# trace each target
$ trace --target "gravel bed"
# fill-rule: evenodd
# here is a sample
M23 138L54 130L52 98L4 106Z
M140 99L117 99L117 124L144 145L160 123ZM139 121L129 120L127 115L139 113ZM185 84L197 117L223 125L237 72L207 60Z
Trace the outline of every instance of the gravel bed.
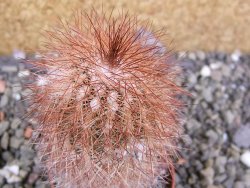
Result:
M201 188L205 187L212 188L250 188L250 73L250 56L236 51L231 54L219 53L205 53L201 51L186 53L179 53L177 57L184 69L183 78L184 82L182 83L192 95L192 97L184 97L187 107L183 115L185 117L183 122L184 126L183 141L179 144L180 150L180 157L177 162L176 171L176 188ZM36 154L29 141L32 134L33 127L33 123L23 119L25 112L26 101L22 98L30 92L22 86L31 72L27 69L31 69L20 58L35 58L33 57L26 57L24 53L17 51L12 56L0 57L0 187L7 188L29 188L33 187L40 188L45 188L50 186L43 181Z

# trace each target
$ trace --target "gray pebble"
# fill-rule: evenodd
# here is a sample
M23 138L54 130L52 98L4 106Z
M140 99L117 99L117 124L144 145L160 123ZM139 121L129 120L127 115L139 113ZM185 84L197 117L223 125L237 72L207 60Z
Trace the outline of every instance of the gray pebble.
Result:
M2 156L3 160L7 162L8 163L13 161L14 159L14 158L10 151L6 151L2 153Z
M219 136L218 135L215 131L210 129L211 130L208 130L205 134L209 139L209 144L215 144L218 140Z
M4 179L5 178L0 175L0 187L2 187L3 186L5 181Z
M8 148L9 138L9 134L6 132L5 132L2 137L1 140L1 147L6 150Z
M21 128L17 129L16 128L15 135L18 139L19 138L23 137L24 133L24 130Z
M220 172L220 174L225 172L225 166L227 162L227 157L223 156L220 156L216 158L215 162L216 168L218 172L219 174Z
M207 87L209 88L204 88L202 91L202 95L205 100L205 101L209 103L213 101L213 91L211 87Z
M241 181L236 181L234 184L234 188L246 188L245 185L245 183Z
M191 133L196 130L200 128L201 128L201 126L200 122L199 122L195 119L191 118L193 119L188 120L187 124L186 125L187 128L190 132Z
M233 123L235 117L231 110L228 110L223 113L225 121L229 124L229 125Z
M18 128L21 123L21 120L18 118L14 118L11 123L11 128L15 130L16 129Z
M17 72L18 70L17 66L11 65L3 65L1 68L3 72L14 73L12 72Z
M201 173L205 181L205 184L208 185L212 185L214 181L214 173L215 175L214 170L212 167L209 167L201 171Z
M1 122L0 125L0 137L9 127L9 122L7 121L3 121L5 122Z
M249 148L250 146L250 137L249 139L250 131L250 124L246 126L241 126L235 133L233 138L234 142L237 146L245 148Z
M33 149L27 146L23 145L24 146L21 146L20 150L21 156L22 158L29 159L33 159L35 157L35 153Z
M14 136L13 135L10 139L10 147L16 149L18 149L23 142L25 140L22 138L18 138Z
M9 102L9 98L6 94L2 96L1 97L0 102L0 106L1 108L5 107L8 103Z

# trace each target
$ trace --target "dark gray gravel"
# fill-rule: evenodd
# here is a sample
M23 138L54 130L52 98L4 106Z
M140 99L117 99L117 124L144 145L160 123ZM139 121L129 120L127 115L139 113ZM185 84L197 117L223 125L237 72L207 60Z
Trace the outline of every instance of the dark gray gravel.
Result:
M179 53L177 57L184 69L183 78L184 82L182 83L192 95L192 97L184 97L183 100L188 104L183 115L184 119L184 126L183 141L179 143L181 149L180 158L176 163L176 174L177 188L201 188L205 187L212 188L250 188L250 87L250 55L241 54L238 50L231 54L219 53L206 53L200 51L196 52L184 53ZM30 92L23 88L23 84L27 79L29 72L23 60L16 59L15 53L12 57L0 57L0 187L7 188L30 188L34 187L45 188L50 186L43 182L36 155L28 140L30 136L29 132L33 122L29 122L22 119L25 112L25 102L22 97Z

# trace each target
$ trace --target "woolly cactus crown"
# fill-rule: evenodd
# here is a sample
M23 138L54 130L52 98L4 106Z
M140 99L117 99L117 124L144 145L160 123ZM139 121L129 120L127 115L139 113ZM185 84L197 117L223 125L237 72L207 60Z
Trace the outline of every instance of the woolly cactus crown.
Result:
M63 24L51 31L47 32L46 50L42 52L41 60L33 62L42 72L35 75L36 79L31 88L33 92L31 109L34 116L39 122L39 126L36 130L40 135L37 141L39 145L39 152L46 167L51 183L57 187L148 187L154 185L164 171L173 167L172 158L176 152L176 141L179 137L180 129L178 118L178 110L182 105L176 96L185 92L174 83L177 73L175 67L170 58L170 54L159 42L160 33L149 33L147 27L142 29L139 25L136 17L130 17L126 14L121 14L117 19L111 16L99 15L94 10L91 14L77 13L73 24Z

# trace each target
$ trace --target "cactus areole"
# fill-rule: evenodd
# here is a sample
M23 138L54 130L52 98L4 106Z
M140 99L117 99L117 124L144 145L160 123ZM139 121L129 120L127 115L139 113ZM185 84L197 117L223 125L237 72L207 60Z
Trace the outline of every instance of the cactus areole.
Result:
M72 23L65 23L61 22L54 28L46 32L45 50L41 50L39 59L32 62L39 70L34 75L36 81L29 86L33 91L31 97L30 114L39 123L36 129L37 135L36 140L39 155L48 175L50 183L54 187L76 188L89 187L152 187L160 181L170 182L173 171L173 159L176 155L177 142L180 136L181 128L179 121L179 111L183 104L177 97L186 93L174 82L179 73L169 51L166 50L160 42L162 36L162 32L152 32L147 24L141 25L136 17L131 17L126 14L121 14L117 17L99 14L94 11L90 14L77 12ZM168 171L170 175L165 177Z

